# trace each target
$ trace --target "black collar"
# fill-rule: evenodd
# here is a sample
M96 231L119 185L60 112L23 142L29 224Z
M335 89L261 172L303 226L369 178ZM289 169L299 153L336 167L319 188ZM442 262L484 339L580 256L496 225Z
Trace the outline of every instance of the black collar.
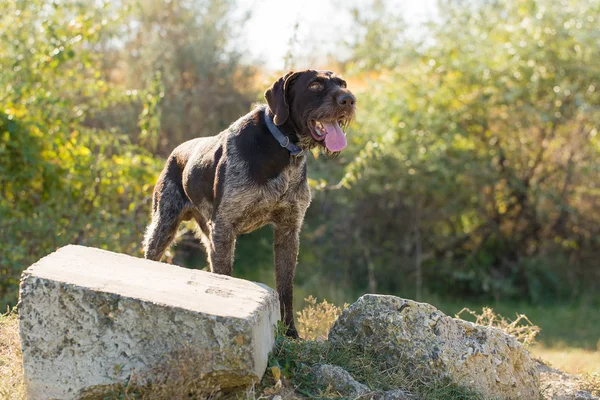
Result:
M290 140L289 137L285 136L273 122L269 115L269 109L265 108L264 112L265 116L265 121L268 128L273 137L278 141L280 145L288 150L290 154L297 157L303 155L304 151Z

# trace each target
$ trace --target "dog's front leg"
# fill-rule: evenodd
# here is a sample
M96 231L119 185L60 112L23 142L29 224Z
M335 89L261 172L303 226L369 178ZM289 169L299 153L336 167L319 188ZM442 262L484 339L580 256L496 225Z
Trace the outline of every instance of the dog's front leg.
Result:
M232 272L236 237L233 227L228 224L221 222L217 220L213 226L210 239L211 243L211 247L209 257L211 271L215 273L231 276Z
M299 337L294 323L293 306L293 282L294 278L299 246L299 235L300 227L295 225L281 224L275 224L274 231L274 250L276 281L276 285L280 300L281 316L282 320L287 327L286 335L295 338Z

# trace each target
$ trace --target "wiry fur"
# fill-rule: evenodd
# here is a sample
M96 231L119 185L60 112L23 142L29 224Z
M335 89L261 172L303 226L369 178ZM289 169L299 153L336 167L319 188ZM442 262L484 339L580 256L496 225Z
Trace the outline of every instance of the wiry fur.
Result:
M294 157L273 138L265 123L265 113L272 114L283 133L305 150L317 145L307 130L311 119L348 121L354 114L354 99L351 106L340 107L335 101L342 93L353 97L350 92L337 84L341 79L332 74L312 70L288 74L278 81L265 93L270 107L260 106L241 118L217 136L190 140L177 147L170 156L156 184L153 197L152 220L146 232L144 242L145 258L160 260L173 239L181 221L193 219L198 223L198 233L205 247L212 272L231 275L233 266L235 242L238 235L250 232L270 223L274 228L274 253L277 290L280 296L282 319L288 326L288 335L297 337L293 316L293 282L299 246L299 235L305 212L310 203L310 192L307 181L305 155ZM322 79L328 88L317 96L306 91L306 81ZM276 115L271 110L277 109L280 114Z

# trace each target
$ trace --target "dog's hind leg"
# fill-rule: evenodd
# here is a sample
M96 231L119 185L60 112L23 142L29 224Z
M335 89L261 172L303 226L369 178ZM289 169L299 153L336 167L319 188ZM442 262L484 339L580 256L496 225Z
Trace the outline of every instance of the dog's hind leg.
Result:
M183 218L184 212L188 203L181 187L166 177L155 190L154 202L153 207L152 220L146 231L144 241L144 253L146 259L159 261L175 237L178 227Z

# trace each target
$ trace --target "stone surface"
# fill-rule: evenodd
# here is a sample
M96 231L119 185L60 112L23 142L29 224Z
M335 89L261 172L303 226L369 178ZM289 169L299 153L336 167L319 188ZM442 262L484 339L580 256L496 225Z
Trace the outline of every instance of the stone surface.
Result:
M97 249L78 246L67 246L42 259L23 273L20 292L20 331L26 387L29 398L38 400L51 399L101 398L103 391L133 375L143 380L152 380L152 374L167 363L169 368L177 368L173 361L182 360L181 354L190 354L196 359L188 361L198 369L195 374L224 388L246 385L261 378L266 368L268 355L274 345L274 327L280 315L277 293L263 285L243 280L141 259Z
M402 299L395 296L365 295L344 311L329 333L329 340L336 346L355 346L378 355L383 363L391 367L404 366L406 373L430 379L448 379L459 385L473 389L486 397L505 399L540 399L539 373L534 362L527 351L512 337L495 328L479 326L469 322L449 317L431 305Z
M316 372L317 383L323 387L328 387L334 392L341 394L350 398L357 398L366 395L372 391L365 385L358 382L345 370L339 366L324 364L319 367Z
M539 363L538 368L540 372L540 384L544 400L600 400L599 397L595 396L588 391L582 390L580 389L581 385L580 379L573 375L568 374L543 364Z
M377 400L418 400L418 397L410 393L403 390L392 390L384 392L382 394Z

